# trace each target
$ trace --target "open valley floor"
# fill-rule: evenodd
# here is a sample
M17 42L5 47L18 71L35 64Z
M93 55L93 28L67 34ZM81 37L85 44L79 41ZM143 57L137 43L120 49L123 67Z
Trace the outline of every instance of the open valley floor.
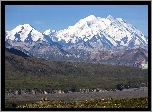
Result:
M135 90L137 91L124 91L108 92L98 92L92 93L94 92L82 93L64 93L58 94L60 93L50 94L46 94L34 95L30 94L26 95L6 95L5 98L6 101L12 101L16 100L21 101L36 100L40 100L45 97L46 97L50 100L59 100L68 101L85 100L91 99L106 98L135 98L144 97L148 97L148 90L143 90L145 91L139 90Z

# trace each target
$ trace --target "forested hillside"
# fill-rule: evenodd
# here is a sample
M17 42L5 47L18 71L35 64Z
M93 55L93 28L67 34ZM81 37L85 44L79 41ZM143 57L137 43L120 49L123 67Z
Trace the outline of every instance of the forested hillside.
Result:
M101 64L95 64L79 62L63 62L49 61L38 58L36 58L24 57L13 54L7 51L5 51L5 88L20 89L33 89L35 88L43 90L56 89L66 90L70 90L74 89L75 91L82 88L98 88L107 89L116 88L116 85L120 84L125 85L130 85L130 87L134 87L147 86L148 82L148 70L146 69L142 69L133 67L121 66Z

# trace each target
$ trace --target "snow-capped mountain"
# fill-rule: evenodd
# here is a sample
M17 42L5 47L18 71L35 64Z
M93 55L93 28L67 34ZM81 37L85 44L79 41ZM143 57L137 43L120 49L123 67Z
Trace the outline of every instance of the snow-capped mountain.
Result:
M107 47L130 48L135 48L141 46L139 47L145 48L148 44L148 40L142 32L138 30L138 29L121 18L115 18L110 15L106 18L96 17L93 15L91 15L77 22L74 26L70 26L66 29L58 31L54 30L47 30L43 33L41 33L34 28L28 24L20 25L10 31L6 31L5 36L6 34L6 36L5 40L10 39L10 40L26 42L35 42L40 40L50 42L48 43L56 42L62 44L60 45L69 46L76 46L81 43L81 45L85 46L85 44L86 44L92 48L100 47L99 48L103 47Z
M95 17L94 15L91 15L77 22L74 26L70 26L66 29L54 32L53 34L52 31L48 30L45 31L44 34L50 36L51 39L53 36L53 39L51 40L64 43L65 45L69 44L68 45L76 44L82 42L87 42L87 41L93 46L91 47L95 47L97 46L92 43L101 44L105 44L109 46L113 46L118 47L120 46L132 48L138 46L143 46L141 47L147 46L148 42L144 34L135 27L127 22L121 18L115 18L110 15L106 18Z
M95 61L109 63L117 63L117 61L121 61L126 64L126 62L123 62L124 58L120 60L126 50L134 49L143 48L147 51L148 47L148 38L140 31L134 26L128 23L121 18L115 18L110 15L106 18L96 17L93 14L87 17L80 20L74 25L67 28L59 31L53 30L47 30L43 33L38 31L29 24L20 25L10 31L5 31L5 47L10 48L14 48L20 50L30 56L34 56L42 58L51 60L78 61ZM140 61L135 58L138 56L134 56L132 61L127 60L130 64L134 63L133 61ZM147 61L147 57L143 55L142 61L143 60ZM132 57L132 51L128 51L131 52L129 57ZM140 55L144 53L138 53ZM115 58L119 57L119 59ZM123 56L126 57L127 55Z
M10 31L6 31L6 32L5 36L6 35L5 39L7 39L14 40L20 42L18 41L27 42L31 42L40 40L45 41L47 40L45 39L43 34L38 31L30 25L28 24L23 24L25 25L20 25L15 28L14 29Z
M23 52L28 55L32 57L35 56L48 59L49 58L56 57L60 57L61 58L65 56L62 56L68 54L60 47L63 47L59 44L55 42L54 43L50 37L43 34L38 31L30 25L28 24L23 24L25 25L20 25L15 28L14 29L10 31L6 31L5 34L5 47L8 48L14 48ZM54 58L52 59L56 60Z

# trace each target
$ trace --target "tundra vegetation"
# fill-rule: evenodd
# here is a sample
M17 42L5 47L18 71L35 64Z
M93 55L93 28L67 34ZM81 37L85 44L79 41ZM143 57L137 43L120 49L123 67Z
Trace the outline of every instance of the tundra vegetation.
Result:
M97 99L86 100L70 102L65 102L61 100L45 100L37 101L34 103L22 105L16 106L16 108L148 108L148 99L147 97L144 97L140 98L134 98L112 99L111 98Z
M71 91L76 92L83 88L87 89L94 88L100 88L104 90L118 89L119 86L122 90L121 85L125 87L129 85L130 88L142 87L143 86L148 86L148 70L146 69L142 69L133 67L113 65L107 64L88 63L78 62L50 61L42 59L18 56L5 51L5 89L12 89L16 90L21 89L21 90L26 89L35 89L48 91L53 90L58 90ZM46 106L56 108L57 103L59 108L60 107L66 108L65 104L70 108L75 105L79 107L80 105L80 108L87 107L86 105L90 105L89 107L93 106L94 107L99 107L104 108L104 106L112 108L117 103L113 103L118 101L122 103L120 104L123 104L123 100L119 99L112 100L106 99L107 101L105 102L111 102L107 104L109 105L102 105L106 103L101 100L102 99L95 99L97 100L93 100L87 101L79 101L68 103L67 103L60 101L38 101L34 104L40 105L40 107ZM143 106L147 107L145 102L147 101L147 98L138 98L136 99L127 99L125 100L127 104L131 106L132 107L142 107L141 102L142 105L142 99L144 104ZM132 101L136 100L137 101L137 105ZM120 109L122 107L123 109L124 105L120 105ZM16 107L16 103L12 106ZM94 102L99 102L99 105L96 103ZM30 107L33 104L29 104ZM133 102L131 103L128 104L128 102ZM40 104L38 103L42 103L42 105ZM97 104L97 106L93 105ZM130 106L125 106L128 107Z

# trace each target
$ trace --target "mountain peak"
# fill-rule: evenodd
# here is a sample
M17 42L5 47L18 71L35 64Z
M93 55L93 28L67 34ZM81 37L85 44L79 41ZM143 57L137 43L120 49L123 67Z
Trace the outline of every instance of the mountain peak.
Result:
M47 30L42 34L49 35L51 31L50 29L49 29Z
M22 25L18 25L15 29L14 27L13 31L20 31L24 29L28 30L32 30L34 28L29 24L24 24Z
M87 21L89 21L97 19L94 15L89 15L91 16L87 16L86 18L83 18Z
M109 19L114 19L114 17L110 15L106 18Z
M25 24L21 25L18 26L22 27L31 28L34 28L29 24Z
M23 26L32 27L30 24L23 24Z
M15 28L13 30L9 31L6 32L6 39L14 40L19 41L25 42L26 41L30 42L31 41L36 41L40 39L41 40L45 40L42 34L42 33L39 32L33 27L29 24L22 24L24 25L19 25Z

